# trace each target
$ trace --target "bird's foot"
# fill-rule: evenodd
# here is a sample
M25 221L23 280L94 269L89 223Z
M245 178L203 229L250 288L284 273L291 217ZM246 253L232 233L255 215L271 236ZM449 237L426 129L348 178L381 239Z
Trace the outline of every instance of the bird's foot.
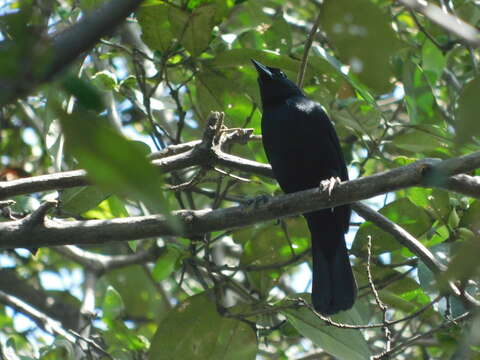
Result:
M260 205L268 203L269 200L271 196L264 194L263 194L247 200L245 204L248 207L252 207L253 209L257 209Z
M327 191L328 189L328 194L330 198L334 188L336 185L341 183L343 181L338 177L330 177L332 178L321 181L320 186L323 191Z

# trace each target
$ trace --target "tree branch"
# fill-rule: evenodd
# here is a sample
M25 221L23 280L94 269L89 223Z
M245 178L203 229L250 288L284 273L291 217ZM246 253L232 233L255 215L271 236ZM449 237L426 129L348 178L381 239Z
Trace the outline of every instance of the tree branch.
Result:
M445 188L452 191L466 195L476 198L480 198L480 177L475 177L463 174L459 174L450 177L446 179Z
M431 186L431 174L441 170L444 175L453 175L455 171L469 171L480 167L480 152L444 161L436 159L424 159L411 164L378 174L341 183L334 188L331 196L325 191L317 188L271 198L267 203L258 205L255 209L243 206L238 206L215 210L206 209L193 211L189 210L180 210L171 214L182 225L181 229L173 230L164 215L159 215L132 217L102 220L72 221L71 220L48 219L25 232L25 219L0 223L0 248L36 247L72 244L96 244L170 235L191 236L219 230L232 229L279 218L355 202L381 194L412 186Z
M19 277L13 269L2 269L0 272L0 289L11 294L15 294L16 297L32 306L52 318L61 322L63 327L71 329L78 329L78 325L79 309L67 302L61 301L54 296L37 289L30 283Z
M448 268L438 261L430 251L430 250L404 229L376 211L361 203L352 204L352 209L358 213L362 217L366 220L370 221L385 231L394 236L397 241L419 257L432 272L434 274L438 276ZM466 292L458 288L451 280L448 285L452 294L460 298L467 306L471 305L480 306L480 302L471 296Z
M38 326L47 332L56 335L64 337L65 339L74 344L78 343L79 340L84 342L86 346L90 347L100 354L105 356L110 359L114 359L110 355L91 339L79 335L75 332L64 329L60 323L33 307L29 304L14 296L8 294L0 290L0 302L1 302L24 314L34 321Z
M142 250L130 255L104 255L85 250L73 245L67 245L65 246L55 247L54 250L68 258L88 268L93 271L101 273L111 270L137 264L143 264L147 262L154 261L163 253L163 248L153 247L148 250Z
M319 10L317 17L310 31L307 39L305 43L301 64L297 79L297 84L300 89L303 87L304 79L305 74L308 60L309 51L313 42L319 26L321 18L321 10Z
M47 316L15 296L10 295L0 290L0 302L7 305L24 314L31 318L36 324L47 332L64 337L71 342L75 343L75 338L64 329L58 321L52 319Z
M461 19L444 11L435 5L430 4L416 0L397 0L402 4L411 9L420 12L430 20L446 30L450 33L458 37L461 41L474 48L480 47L480 32L472 26Z
M24 70L24 74L18 74L17 78L25 81L14 81L10 83L0 97L0 107L9 103L33 90L37 85L50 80L55 75L63 70L69 65L82 53L90 49L99 41L101 37L110 33L131 13L136 9L143 0L111 0L92 13L85 16L78 22L51 39L51 46L46 46L41 54L34 54L38 57L47 57L53 60L43 68L39 69L37 64L33 61Z
M433 273L437 274L442 271L446 270L446 267L436 259L432 253L420 242L413 236L404 229L381 214L364 204L358 202L352 205L352 209L360 216L366 220L370 221L383 230L394 236L397 241L419 257Z
M157 167L161 172L165 173L186 168L193 166L220 165L236 170L250 173L266 177L274 177L270 165L243 158L223 152L218 146L210 151L197 151L202 141L195 141L183 144L174 145L171 151L167 149L151 155L153 159L152 164ZM438 186L473 197L480 198L480 179L464 175L448 178L449 175L467 172L480 167L480 151L468 155L450 160L439 162L438 168L430 167L431 175L424 179L424 186ZM0 200L19 195L89 185L86 170L70 171L0 182ZM238 132L241 134L227 137L227 141L237 142L241 138L245 140L256 137L249 132L245 137L243 132Z
M177 145L173 145L160 152L151 154L152 164L157 167L162 173L166 173L194 166L208 166L221 165L235 170L247 172L262 176L271 177L273 176L270 165L256 162L251 160L224 153L220 147L228 143L244 143L250 139L257 139L249 129L238 129L238 131L234 131L223 137L220 145L209 149L202 145L202 141L194 141ZM85 186L90 184L87 174L85 170L75 170L69 171L18 179L16 180L0 182L0 199L5 199L14 196L38 192L63 189L80 186Z

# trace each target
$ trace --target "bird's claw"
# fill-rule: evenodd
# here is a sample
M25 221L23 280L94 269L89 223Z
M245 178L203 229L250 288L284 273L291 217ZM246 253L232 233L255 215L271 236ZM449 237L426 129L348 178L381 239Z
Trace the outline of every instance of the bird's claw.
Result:
M321 187L323 191L328 191L329 198L331 195L333 190L336 185L341 183L343 181L338 177L331 177L330 179L322 180L320 184Z
M252 209L257 209L260 205L265 204L269 201L270 198L271 197L265 194L263 194L247 200L245 204L250 207L250 206L254 208Z

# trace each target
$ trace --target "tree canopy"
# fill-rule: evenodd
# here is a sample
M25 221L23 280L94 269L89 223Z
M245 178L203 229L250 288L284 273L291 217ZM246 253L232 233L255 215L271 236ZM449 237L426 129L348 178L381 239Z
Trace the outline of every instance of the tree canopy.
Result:
M480 5L474 0L429 1L345 0L5 0L0 5L0 340L2 359L347 359L480 358L478 336L480 225L479 135L480 93ZM278 188L262 147L260 126L261 106L253 59L282 70L327 111L338 133L351 178L329 192L321 187L284 196ZM347 237L352 265L360 290L354 308L328 318L316 313L310 304L310 238L302 213L349 203L355 212Z

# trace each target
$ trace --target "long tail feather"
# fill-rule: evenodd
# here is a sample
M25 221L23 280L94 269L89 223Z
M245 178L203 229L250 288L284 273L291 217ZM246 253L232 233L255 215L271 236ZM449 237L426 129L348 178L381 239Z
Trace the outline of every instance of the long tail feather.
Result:
M330 315L351 308L354 303L357 291L357 287L349 260L342 227L338 225L334 214L331 210L327 209L305 215L311 233L313 270L312 277L312 300L314 308L323 315Z

